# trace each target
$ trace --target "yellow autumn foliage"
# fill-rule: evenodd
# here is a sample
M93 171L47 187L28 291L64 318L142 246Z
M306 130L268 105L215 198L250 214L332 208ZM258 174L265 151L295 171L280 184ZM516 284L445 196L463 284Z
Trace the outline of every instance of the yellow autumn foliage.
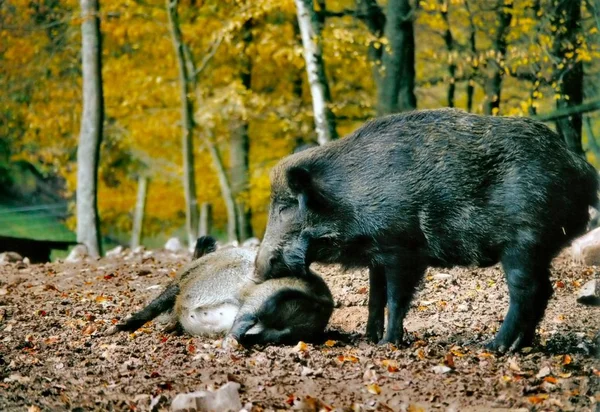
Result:
M224 227L226 216L218 181L204 143L208 131L215 136L228 166L228 143L231 123L241 119L249 123L250 149L250 186L246 200L253 213L253 226L259 237L264 229L269 195L268 170L277 160L291 152L297 142L313 139L315 135L302 49L295 26L294 0L216 0L200 2L181 0L179 9L184 40L200 65L216 38L223 37L223 42L198 80L202 100L197 102L195 147L198 202L213 202L216 226ZM169 233L184 222L184 201L182 183L181 120L177 67L163 0L100 0L103 43L103 73L106 120L100 167L99 206L104 230L130 231L138 177L142 172L150 177L146 215L145 234ZM551 22L533 9L534 1L505 2L504 6L513 16L507 38L508 46L506 57L490 54L497 18L495 10L480 2L465 0L421 0L415 16L417 95L419 108L445 107L448 84L456 84L455 106L467 107L466 84L475 85L473 110L481 113L484 99L483 84L486 67L494 62L504 69L500 114L528 115L533 109L540 113L555 109L554 86L546 83L559 66L582 60L591 85L600 69L600 38L590 11L583 5L583 34L562 63L549 58L555 35ZM66 183L66 198L72 199L75 187L76 154L81 108L80 29L79 6L76 0L7 0L0 5L0 108L0 132L11 139L13 158L27 160L44 172L62 175ZM327 0L327 10L339 16L326 18L323 28L323 48L339 135L346 135L375 114L376 90L368 48L375 38L361 21L345 11L356 8L354 0ZM251 61L251 90L246 90L240 81L241 58L244 48L239 33L247 19L253 20L251 45L245 50ZM444 41L444 33L449 26L456 45L449 51ZM470 50L470 30L475 30L476 51ZM448 65L456 65L455 78L449 76ZM374 48L387 46L384 37ZM524 74L540 81L523 80ZM447 12L448 24L441 15Z

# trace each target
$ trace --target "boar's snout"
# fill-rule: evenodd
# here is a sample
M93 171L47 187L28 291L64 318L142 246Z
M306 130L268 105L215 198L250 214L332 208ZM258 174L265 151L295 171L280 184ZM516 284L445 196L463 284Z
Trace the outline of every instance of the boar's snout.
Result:
M260 246L256 259L255 264L255 276L257 279L266 280L274 277L273 274L273 267L275 266L276 260L275 249L268 245L264 244Z

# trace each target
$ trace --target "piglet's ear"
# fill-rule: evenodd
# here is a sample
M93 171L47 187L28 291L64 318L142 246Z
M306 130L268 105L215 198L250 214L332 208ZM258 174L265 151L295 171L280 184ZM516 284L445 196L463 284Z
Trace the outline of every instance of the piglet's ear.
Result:
M298 166L294 166L286 171L288 185L293 194L297 196L300 204L300 208L309 208L315 210L326 208L328 201L318 179L316 179L306 167Z

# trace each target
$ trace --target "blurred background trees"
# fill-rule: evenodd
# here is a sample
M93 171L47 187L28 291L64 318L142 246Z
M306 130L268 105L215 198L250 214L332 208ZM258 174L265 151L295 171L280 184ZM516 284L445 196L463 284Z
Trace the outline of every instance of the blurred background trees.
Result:
M153 245L174 234L189 240L199 233L198 204L212 204L214 233L228 239L262 236L269 193L268 171L276 161L302 145L319 141L313 111L314 83L307 75L306 60L316 63L313 70L321 91L328 138L346 135L372 116L412 109L452 106L482 114L542 116L587 105L587 111L550 119L549 125L561 132L572 149L583 153L598 166L599 146L593 138L600 135L598 104L600 80L600 10L594 0L218 0L100 0L105 118L99 167L98 202L104 239L129 243L140 175L148 180L142 243ZM0 226L2 222L1 208L28 205L66 205L60 213L51 213L74 228L77 147L82 112L81 17L77 0L8 0L0 4L0 104ZM298 16L297 4L307 7L307 14ZM307 27L314 34L303 40L302 32ZM315 46L307 53L307 38Z

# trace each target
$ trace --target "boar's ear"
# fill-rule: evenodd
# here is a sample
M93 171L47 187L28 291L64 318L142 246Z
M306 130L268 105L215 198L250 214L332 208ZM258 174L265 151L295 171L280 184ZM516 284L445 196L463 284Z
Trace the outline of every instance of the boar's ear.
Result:
M287 170L287 179L289 187L294 195L298 196L299 203L301 209L307 207L311 209L316 210L326 207L328 202L317 181L311 174L307 168L299 166L294 166Z

